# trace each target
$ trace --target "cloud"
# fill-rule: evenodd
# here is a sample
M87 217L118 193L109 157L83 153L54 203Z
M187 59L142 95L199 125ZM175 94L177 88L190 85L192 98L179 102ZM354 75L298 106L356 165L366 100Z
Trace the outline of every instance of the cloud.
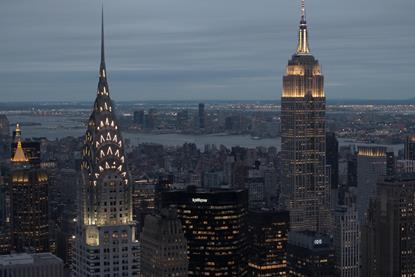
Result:
M105 1L106 40L106 55L112 95L115 100L211 99L279 99L284 68L295 48L299 13L298 1L286 0L226 0L195 1L191 0L133 0L109 1ZM68 0L2 1L0 12L0 33L2 40L0 47L0 93L2 101L77 100L90 102L95 94L99 57L100 1ZM402 98L413 97L412 78L415 74L414 60L407 58L415 56L415 40L412 34L412 12L415 8L415 1L361 0L336 1L315 0L307 2L307 19L310 27L311 49L322 65L326 80L328 98Z

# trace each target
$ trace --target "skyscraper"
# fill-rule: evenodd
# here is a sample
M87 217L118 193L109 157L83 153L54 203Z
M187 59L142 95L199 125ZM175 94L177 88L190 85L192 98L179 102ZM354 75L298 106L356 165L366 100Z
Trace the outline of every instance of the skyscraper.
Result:
M355 201L355 197L351 192L346 192L346 196L344 198L344 205L338 206L334 212L334 220L335 224L334 231L334 245L335 251L337 276L342 277L359 277L359 252L360 232Z
M363 255L362 267L364 276L415 276L415 257L414 253L415 245L415 197L415 175L409 173L408 175L390 176L384 177L377 185L377 190L375 200L371 203L368 214L368 219L364 234Z
M406 138L404 146L404 159L407 160L415 160L415 135L408 135Z
M132 214L131 187L129 175L127 171L125 160L123 142L112 102L109 93L104 55L104 27L102 14L101 47L101 62L99 72L99 78L97 94L92 113L88 121L88 127L84 139L83 155L81 166L83 181L80 192L80 209L79 213L73 269L73 276L137 276L139 272L138 241L135 237L135 225Z
M327 181L326 176L325 97L323 85L324 79L318 61L311 55L308 40L308 33L305 15L304 0L302 0L300 21L297 50L288 63L286 73L283 78L283 89L281 101L281 153L282 171L281 196L280 201L282 205L287 207L290 212L290 226L294 231L309 230L326 232L329 224L330 191Z
M200 129L204 129L205 127L205 104L203 103L199 103L198 108L198 126Z
M357 206L359 219L360 223L363 223L365 219L365 215L369 206L370 200L375 196L376 192L376 184L379 177L386 174L386 147L368 146L358 146L357 161Z
M187 276L188 269L187 244L180 220L178 219L175 207L168 209L162 209L159 215L146 215L145 222L141 238L141 276L146 277L152 277Z
M248 193L244 190L204 189L193 187L189 187L184 191L176 191L166 192L162 194L162 204L165 208L171 205L177 205L178 216L181 221L186 239L188 244L189 276L247 276L247 225Z
M250 272L248 276L287 276L287 257L286 248L288 239L289 221L289 215L288 211L264 211L249 211L249 236L250 246L248 262Z
M48 175L44 170L32 166L29 160L26 156L19 137L17 141L17 146L13 157L11 160L12 164L10 177L11 191L10 190L11 206L12 238L14 251L22 252L26 250L37 252L45 252L49 250L49 236L48 213Z
M14 130L13 133L13 141L11 144L11 158L13 158L17 149L18 143L19 140L21 143L22 148L26 157L33 168L34 167L39 168L41 163L41 144L39 140L22 140L22 132L21 128L19 124L16 124L15 132Z

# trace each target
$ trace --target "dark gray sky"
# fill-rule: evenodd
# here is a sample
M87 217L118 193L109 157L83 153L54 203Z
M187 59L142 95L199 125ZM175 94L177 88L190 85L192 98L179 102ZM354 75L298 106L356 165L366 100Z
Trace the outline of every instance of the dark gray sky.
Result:
M139 100L279 99L281 92L281 79L287 61L295 50L299 12L299 0L105 0L106 54L111 94L114 100ZM0 101L86 100L91 102L95 96L99 62L100 0L1 0L0 8ZM394 99L415 97L415 39L414 22L415 0L307 0L307 17L310 30L312 52L320 60L326 79L326 96L332 99L354 98L375 99Z

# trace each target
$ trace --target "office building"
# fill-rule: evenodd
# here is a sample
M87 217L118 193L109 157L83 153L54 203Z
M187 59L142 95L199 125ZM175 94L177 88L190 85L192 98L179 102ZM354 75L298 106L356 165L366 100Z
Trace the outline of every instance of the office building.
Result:
M81 168L83 181L81 186L79 215L77 220L78 224L75 245L74 261L72 266L74 277L95 276L139 276L139 242L135 237L135 224L133 220L132 201L131 197L132 191L129 174L126 167L123 142L118 122L115 115L114 106L109 94L104 53L104 27L102 14L101 51L101 62L99 72L99 79L96 98L91 116L88 121L82 152Z
M286 250L288 238L289 222L289 215L288 211L271 211L261 210L259 211L249 211L249 219L248 223L249 235L249 244L250 246L248 258L249 272L249 276L259 276L263 277L268 276L287 276L287 255Z
M334 237L333 242L335 251L336 263L336 276L343 277L360 277L359 259L360 253L359 248L360 244L360 231L356 206L354 195L347 192L344 198L344 204L337 207L334 212Z
M330 277L337 276L335 270L335 259L334 250L329 236L309 231L305 231L303 232L290 232L288 238L287 252L288 260L288 276L309 277Z
M281 102L281 190L280 203L287 208L290 212L290 226L292 230L297 231L307 230L327 232L330 222L330 190L326 176L326 133L325 122L326 100L324 90L324 80L319 63L310 52L304 2L302 1L297 51L289 61L283 80L283 88Z
M375 196L376 192L376 184L380 176L384 176L386 173L386 147L370 146L359 146L357 156L357 206L360 224L365 220L365 215L369 206L370 200Z
M377 191L375 200L371 203L368 214L368 220L364 230L363 253L362 263L364 276L415 276L415 253L414 255L415 244L415 174L384 177L377 185Z
M162 209L159 215L147 215L145 221L141 238L141 276L146 277L154 277L187 276L188 269L187 246L187 242L185 238L181 222L178 218L176 209L174 208Z
M408 135L406 138L404 146L404 159L407 160L415 160L415 135Z
M198 127L201 129L205 129L206 125L205 105L204 103L199 103L198 108Z
M182 223L185 236L188 244L189 276L247 276L247 221L248 195L247 191L243 190L206 189L190 187L186 190L178 191L166 192L162 194L162 204L165 208L171 205L177 205L178 216Z
M7 276L20 277L64 277L63 264L62 260L58 258L50 253L42 253L32 254L22 253L20 254L16 254L6 255L0 256L0 276L9 277Z
M49 250L49 236L48 213L48 174L43 170L33 166L25 155L20 138L18 138L16 150L12 159L11 158L10 189L11 217L11 226L13 249L19 252L27 251L41 252L45 252Z

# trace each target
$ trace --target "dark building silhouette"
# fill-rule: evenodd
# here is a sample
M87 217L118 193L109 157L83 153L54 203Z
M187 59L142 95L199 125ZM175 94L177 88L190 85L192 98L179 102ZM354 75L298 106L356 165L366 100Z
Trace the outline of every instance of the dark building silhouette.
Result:
M338 141L334 132L330 132L326 133L326 162L331 168L330 181L331 179L331 188L335 188L334 189L338 188L339 184L339 145Z
M408 135L406 138L404 146L404 159L407 160L415 160L415 135Z
M248 248L247 235L247 221L248 195L247 191L242 190L201 189L194 187L190 187L184 191L178 191L166 192L162 194L162 204L165 208L173 205L177 205L178 216L182 223L185 236L187 240L188 246L189 269L188 276L247 276L247 252Z
M198 126L200 129L204 129L206 126L205 127L206 122L205 108L205 104L203 103L199 103L198 108Z
M0 177L0 255L9 254L11 250L11 246L12 241L11 236L11 228L10 224L11 224L10 220L11 215L10 191L10 186L6 179L1 174L3 174L1 171Z
M294 276L321 277L331 277L336 276L335 265L335 258L333 246L329 236L307 231L302 232L290 232L287 246L288 266L288 276Z
M136 124L143 126L144 124L144 111L142 110L138 111L134 111L133 118L133 122Z
M354 154L348 161L347 159L347 186L350 187L357 187L357 158Z
M288 238L289 222L289 215L288 211L249 211L249 244L250 246L248 258L249 272L249 276L287 276L287 255L286 250Z
M394 152L393 151L391 152L386 152L386 175L391 176L395 175L396 171L396 161Z
M189 127L189 114L188 110L182 110L177 113L176 125L179 130L184 130Z
M141 276L146 277L159 277L182 276L187 276L188 269L187 246L187 242L185 238L181 222L177 216L175 207L167 209L162 209L158 215L146 215L143 231L141 235Z
M295 231L310 230L324 232L328 232L330 221L330 190L326 175L326 137L325 122L326 100L324 90L324 79L319 63L310 52L308 40L308 32L305 14L304 0L302 1L301 18L299 29L297 50L288 63L283 80L283 88L281 100L281 191L280 203L290 211L290 228Z
M415 254L414 256L415 242L415 174L384 177L377 185L377 193L374 201L371 203L368 214L368 222L364 227L362 241L363 257L362 262L363 276L415 276Z
M0 114L0 159L7 159L10 153L10 131L9 122L7 116L3 114Z

